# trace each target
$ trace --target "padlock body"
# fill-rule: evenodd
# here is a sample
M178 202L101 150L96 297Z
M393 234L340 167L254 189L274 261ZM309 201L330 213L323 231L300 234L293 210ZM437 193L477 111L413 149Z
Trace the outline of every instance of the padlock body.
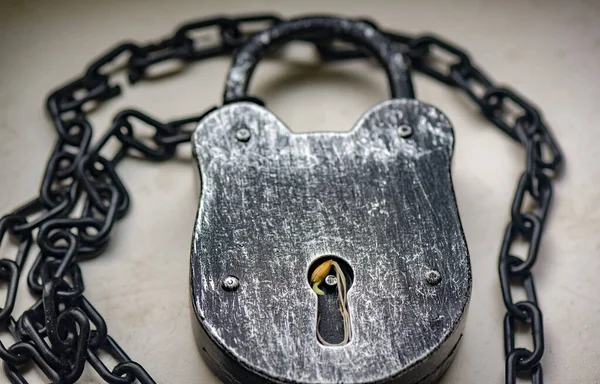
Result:
M251 103L232 103L204 117L193 135L193 147L199 163L202 188L192 247L191 264L191 295L196 339L205 360L225 383L299 383L306 384L429 383L437 381L448 366L461 339L471 290L471 273L468 252L459 217L450 174L454 137L451 123L438 109L415 100L395 99L378 104L367 112L349 133L292 133L279 119L266 109ZM353 284L347 295L353 336L347 345L334 347L321 344L316 338L318 299L306 278L315 260L330 255L343 259L353 269ZM229 277L235 277L239 284L229 290L223 282ZM440 273L438 283L427 279L432 270ZM406 135L405 126L413 133Z

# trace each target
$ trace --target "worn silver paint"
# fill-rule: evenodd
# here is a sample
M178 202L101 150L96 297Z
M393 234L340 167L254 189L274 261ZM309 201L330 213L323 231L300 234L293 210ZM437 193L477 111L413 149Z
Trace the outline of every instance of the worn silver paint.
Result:
M469 257L456 206L450 173L454 137L450 122L439 110L415 100L395 99L381 103L367 112L349 133L293 133L272 113L256 104L242 102L224 106L202 120L192 138L199 165L203 187L194 233L191 262L191 292L196 336L204 358L225 383L405 383L430 383L436 381L448 366L462 334L471 286ZM348 297L353 339L343 347L324 347L316 339L317 297L306 280L310 264L322 255L336 255L351 264L355 276ZM230 274L240 278L240 288L233 293L220 289L222 279ZM435 287L427 283L423 275L434 268L445 277ZM242 127L251 130L251 139L244 143L235 139L234 132ZM396 129L404 124L413 127L413 136L400 138Z

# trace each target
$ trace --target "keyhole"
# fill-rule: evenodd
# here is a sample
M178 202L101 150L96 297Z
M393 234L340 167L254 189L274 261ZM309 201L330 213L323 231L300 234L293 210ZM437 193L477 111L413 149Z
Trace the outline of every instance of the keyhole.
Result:
M316 338L322 344L328 346L341 346L347 344L352 338L349 306L347 299L347 294L353 284L354 274L350 265L340 257L330 255L317 258L311 265L308 272L308 281L318 299L316 319Z

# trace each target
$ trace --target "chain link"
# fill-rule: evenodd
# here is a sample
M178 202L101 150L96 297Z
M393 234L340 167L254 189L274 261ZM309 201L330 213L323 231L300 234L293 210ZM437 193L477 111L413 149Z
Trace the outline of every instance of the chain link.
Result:
M232 18L215 18L197 21L180 26L171 37L145 46L125 41L91 62L83 76L53 91L47 99L47 107L58 136L41 184L39 196L0 219L0 243L7 233L20 244L15 259L0 259L0 282L8 287L0 315L0 332L10 333L16 342L7 348L0 340L0 357L4 362L4 373L11 383L27 383L21 373L32 362L54 383L73 383L81 377L86 361L106 383L155 383L142 366L130 359L108 332L105 321L84 295L84 284L78 262L98 256L106 249L114 223L127 213L131 198L115 169L120 161L131 155L154 161L164 161L173 157L179 145L190 141L193 126L207 113L163 123L138 110L126 110L119 113L106 133L92 146L92 127L87 118L90 107L121 94L121 86L112 84L111 78L117 70L106 69L124 56L129 56L124 67L131 85L147 78L149 69L162 62L176 60L187 63L230 54L252 35L271 25L282 22L278 16L266 14ZM464 50L434 36L412 37L396 33L386 32L411 61L412 68L462 91L479 106L482 114L491 122L526 148L526 170L520 177L511 209L511 221L506 229L498 264L502 293L507 310L504 326L507 383L515 383L517 375L529 375L533 383L542 383L541 361L544 349L542 313L538 305L532 273L552 196L551 176L558 172L562 161L561 152L537 109L512 90L497 87L472 61ZM41 249L27 276L29 291L39 300L16 320L12 316L20 275L34 239ZM309 39L314 44L324 61L365 58L367 53L351 48L338 48L332 40ZM533 351L515 346L515 329L517 324L529 328L534 346ZM217 30L218 43L208 45L193 37L193 32ZM138 136L134 127L140 123L150 126L156 132L150 139ZM519 241L529 244L527 255L522 259L512 254L513 245ZM517 286L523 287L527 295L526 300L514 303L511 290ZM112 139L119 143L119 149L110 158L102 154ZM109 354L118 364L111 369L102 360L100 354ZM84 207L78 216L75 209L80 204ZM362 20L376 27L374 21Z

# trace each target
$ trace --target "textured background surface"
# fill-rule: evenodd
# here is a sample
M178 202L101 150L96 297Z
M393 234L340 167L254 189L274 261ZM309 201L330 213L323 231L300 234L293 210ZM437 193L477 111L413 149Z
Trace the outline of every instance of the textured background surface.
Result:
M600 289L597 282L600 271L600 206L600 163L595 152L599 137L597 110L600 97L600 5L593 1L493 1L329 2L221 1L217 2L63 1L16 2L3 0L0 6L0 211L4 213L35 194L55 136L42 108L48 90L79 73L88 61L121 39L153 40L171 32L180 21L221 13L276 10L285 15L334 11L351 16L371 15L384 27L415 33L433 31L469 49L478 63L499 82L512 85L542 108L564 150L567 161L566 172L556 185L556 197L535 273L545 323L547 348L543 363L549 383L591 383L600 381ZM120 169L134 200L130 215L119 224L106 256L83 264L88 296L108 321L109 331L133 358L145 365L160 383L218 383L200 359L191 334L187 282L191 236L199 191L199 178L188 147L177 160L160 165L127 160ZM474 279L473 295L463 344L443 383L501 383L503 378L502 323L504 311L498 286L496 260L515 185L524 163L523 150L483 120L464 96L418 75L414 81L419 98L441 108L453 122L457 140L453 171L458 203L472 259ZM384 73L365 63L348 63L317 67L307 47L292 48L286 62L270 62L260 66L250 91L264 97L270 107L295 131L348 130L366 109L387 97ZM195 113L219 101L229 60L224 58L190 66L179 76L155 82L143 82L126 90L124 96L106 104L92 116L98 131L103 130L117 111L125 107L139 107L164 120ZM24 284L17 311L29 305ZM97 376L89 371L81 382L96 382Z

